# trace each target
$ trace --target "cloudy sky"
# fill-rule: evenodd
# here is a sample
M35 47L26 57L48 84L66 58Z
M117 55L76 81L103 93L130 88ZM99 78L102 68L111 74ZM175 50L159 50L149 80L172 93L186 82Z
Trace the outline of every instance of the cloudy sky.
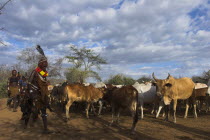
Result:
M159 78L166 78L168 71L171 75L178 76L185 76L190 77L194 75L199 75L205 70L210 70L210 1L206 0L58 0L14 0L6 6L0 18L0 25L6 30L0 33L0 37L6 46L0 45L0 64L11 64L16 62L16 56L21 49L39 44L44 48L48 56L52 58L63 57L69 53L69 44L73 44L79 47L86 46L93 49L108 61L108 64L103 66L101 71L99 71L100 75L103 79L107 79L111 75L122 73L137 79L142 75L150 76L153 71ZM2 3L7 0L1 0Z

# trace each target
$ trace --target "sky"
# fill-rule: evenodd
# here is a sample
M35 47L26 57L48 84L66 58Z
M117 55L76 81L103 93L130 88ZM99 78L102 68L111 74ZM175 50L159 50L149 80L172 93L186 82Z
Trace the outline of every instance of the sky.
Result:
M85 46L92 49L97 53L107 60L108 64L102 65L102 69L98 71L103 80L107 79L112 75L121 73L136 79L142 76L151 76L153 71L158 78L166 78L169 72L172 76L181 77L191 77L197 75L201 75L203 71L210 70L210 0L58 0L13 0L4 8L0 18L0 24L5 30L0 32L0 37L6 46L0 44L0 64L13 64L17 62L16 57L21 50L28 47L35 47L36 44L40 44L46 52L47 56L52 59L66 56L70 53L69 45L73 44L79 47ZM64 67L69 66L65 60L63 63ZM1 4L7 0L1 0Z

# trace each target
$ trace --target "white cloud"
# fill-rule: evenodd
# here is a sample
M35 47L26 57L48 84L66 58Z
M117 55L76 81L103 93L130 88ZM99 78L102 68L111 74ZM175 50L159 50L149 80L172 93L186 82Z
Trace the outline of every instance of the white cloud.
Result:
M103 68L102 76L107 78L110 74L117 73L124 73L136 77L147 74L150 75L151 72L156 71L162 77L170 71L177 76L183 73L190 76L200 72L208 67L208 60L203 65L199 65L198 69L196 63L200 64L200 60L208 59L210 31L209 30L210 7L206 0L179 0L175 1L171 0L140 0L136 2L125 0L119 9L111 8L120 2L120 0L78 0L60 0L58 3L56 0L16 1L7 6L4 13L0 18L1 25L8 30L3 36L7 42L13 41L20 42L25 45L20 47L25 47L29 45L40 44L47 48L50 54L64 56L68 54L68 44L77 44L79 47L86 46L101 54L104 58L108 60L109 64ZM208 9L206 15L196 16L193 20L188 13L196 8L200 8L201 10ZM196 65L188 66L189 62L194 62ZM156 66L166 63L162 68ZM135 65L143 69L134 69Z

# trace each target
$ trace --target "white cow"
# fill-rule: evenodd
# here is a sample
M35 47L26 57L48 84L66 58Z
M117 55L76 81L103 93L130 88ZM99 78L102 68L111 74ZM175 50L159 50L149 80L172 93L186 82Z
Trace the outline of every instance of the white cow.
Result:
M132 86L135 88L136 88L139 94L139 100L141 112L141 117L143 120L143 107L144 103L148 103L151 104L155 103L159 103L159 107L158 114L156 115L159 115L160 111L160 109L162 109L163 104L159 99L159 98L156 93L156 87L151 84L153 83L140 84L137 82ZM157 117L159 116L155 116Z
M120 88L124 86L125 85L112 85L115 87Z
M83 83L84 86L89 86L91 84L89 83Z
M95 83L94 86L96 88L108 88L105 86L107 85L102 82L97 82L99 83Z

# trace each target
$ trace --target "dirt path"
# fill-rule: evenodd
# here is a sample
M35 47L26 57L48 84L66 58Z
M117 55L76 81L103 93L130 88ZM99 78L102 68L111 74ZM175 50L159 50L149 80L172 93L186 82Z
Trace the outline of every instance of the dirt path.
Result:
M129 130L132 124L132 120L130 116L122 116L120 119L120 125L110 127L109 123L111 120L111 115L109 114L98 117L90 116L90 120L84 117L84 113L71 113L71 120L66 124L57 114L53 113L49 113L49 128L53 133L48 135L42 134L42 122L41 117L33 127L32 126L26 129L23 129L23 122L20 121L21 113L19 109L18 112L13 112L5 109L6 99L0 99L0 140L21 140L28 139L26 140L34 139L38 140L42 139L47 140L56 140L60 139L64 140L68 139L91 140L103 140L107 139L112 140L116 140L120 139L125 140L133 139L150 140L152 139L157 140L161 139L166 140L172 139L179 140L188 140L201 139L210 140L210 113L206 114L200 114L198 119L191 118L183 119L182 116L178 116L177 120L177 124L169 122L164 122L163 118L155 119L153 115L146 114L144 120L140 120L138 123L136 135L130 135Z

